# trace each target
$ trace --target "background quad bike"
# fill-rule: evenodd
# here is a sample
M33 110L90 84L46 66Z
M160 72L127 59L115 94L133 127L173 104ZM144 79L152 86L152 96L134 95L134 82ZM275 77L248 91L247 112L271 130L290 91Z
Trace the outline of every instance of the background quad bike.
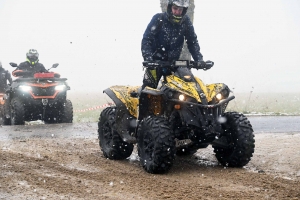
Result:
M67 78L60 78L58 74L51 72L47 73L37 73L31 78L22 78L20 77L13 81L12 85L6 90L5 101L2 111L2 120L4 125L23 125L27 121L43 120L46 123L72 123L73 119L73 109L72 102L67 97L67 92L70 88L66 82ZM29 72L18 72L19 77ZM54 64L51 68L56 68L59 64ZM18 66L14 63L10 63L14 67Z

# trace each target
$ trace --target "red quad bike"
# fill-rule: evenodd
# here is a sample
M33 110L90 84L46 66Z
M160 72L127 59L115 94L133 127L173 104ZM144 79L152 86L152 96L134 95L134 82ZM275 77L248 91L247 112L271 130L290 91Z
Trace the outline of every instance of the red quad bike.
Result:
M176 156L193 154L199 149L212 145L216 158L223 166L232 167L242 167L248 163L253 155L255 144L254 136L252 126L248 119L243 114L236 112L226 112L226 108L229 102L235 98L226 84L222 83L205 84L202 80L192 74L191 68L200 68L191 61L182 61L168 62L161 61L145 62L142 64L146 67L163 68L164 74L162 84L155 89L146 87L141 91L139 86L112 86L104 90L110 99L114 101L115 106L107 107L101 112L98 124L98 128L99 144L104 156L109 159L116 160L120 160L128 158L132 153L134 145L136 144L141 165L148 173L166 173L172 166ZM204 70L211 68L214 62L207 61Z
M72 123L73 119L73 107L71 101L67 97L67 92L70 88L67 83L65 78L60 78L60 74L52 72L40 73L35 73L32 78L25 78L21 77L31 72L21 71L14 73L19 77L13 81L12 85L8 87L3 98L5 102L2 111L2 120L4 125L24 125L26 121L32 121L41 120L47 123ZM17 63L9 63L13 67L17 67ZM59 64L54 64L48 71L52 68L56 68Z

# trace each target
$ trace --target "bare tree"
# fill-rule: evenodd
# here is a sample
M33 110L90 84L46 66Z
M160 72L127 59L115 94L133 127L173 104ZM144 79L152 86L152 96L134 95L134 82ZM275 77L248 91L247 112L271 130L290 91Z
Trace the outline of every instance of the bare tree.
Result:
M180 56L180 59L185 60L191 60L191 55L187 47L187 45L185 41L184 44L183 49ZM188 9L187 14L191 20L192 24L193 23L194 15L194 11L195 7L194 0L190 0L190 5ZM167 8L167 5L169 0L160 0L161 8L162 12L166 12Z

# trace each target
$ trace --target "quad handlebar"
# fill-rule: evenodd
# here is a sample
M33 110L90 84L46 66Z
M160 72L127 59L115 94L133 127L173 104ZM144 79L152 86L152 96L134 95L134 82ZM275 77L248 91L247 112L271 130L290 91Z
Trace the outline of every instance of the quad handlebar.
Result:
M56 63L52 65L52 67L47 70L43 71L39 71L23 70L14 70L12 74L16 77L22 77L37 78L60 78L60 74L48 71L51 70L49 69L56 68L60 64ZM8 64L12 65L11 66L16 68L19 66L16 63L12 62Z
M172 68L181 67L194 68L198 70L199 69L207 70L214 66L214 62L207 60L209 61L202 62L198 62L186 60L170 61L162 61L158 60L156 61L145 61L143 62L143 66L149 69L164 68Z

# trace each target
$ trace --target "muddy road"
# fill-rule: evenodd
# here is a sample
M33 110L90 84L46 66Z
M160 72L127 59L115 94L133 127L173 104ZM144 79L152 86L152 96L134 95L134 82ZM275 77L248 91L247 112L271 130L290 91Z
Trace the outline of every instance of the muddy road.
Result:
M219 165L213 154L212 148L200 149L193 156L177 157L173 167L169 173L161 175L146 173L141 167L136 151L127 159L122 161L114 161L104 158L98 144L96 123L58 124L52 125L36 124L21 126L0 126L0 199L119 199L225 199L300 199L300 132L294 131L278 132L267 131L262 127L255 130L256 149L252 160L243 168L227 168ZM263 124L261 119L256 118L253 125L259 121Z

